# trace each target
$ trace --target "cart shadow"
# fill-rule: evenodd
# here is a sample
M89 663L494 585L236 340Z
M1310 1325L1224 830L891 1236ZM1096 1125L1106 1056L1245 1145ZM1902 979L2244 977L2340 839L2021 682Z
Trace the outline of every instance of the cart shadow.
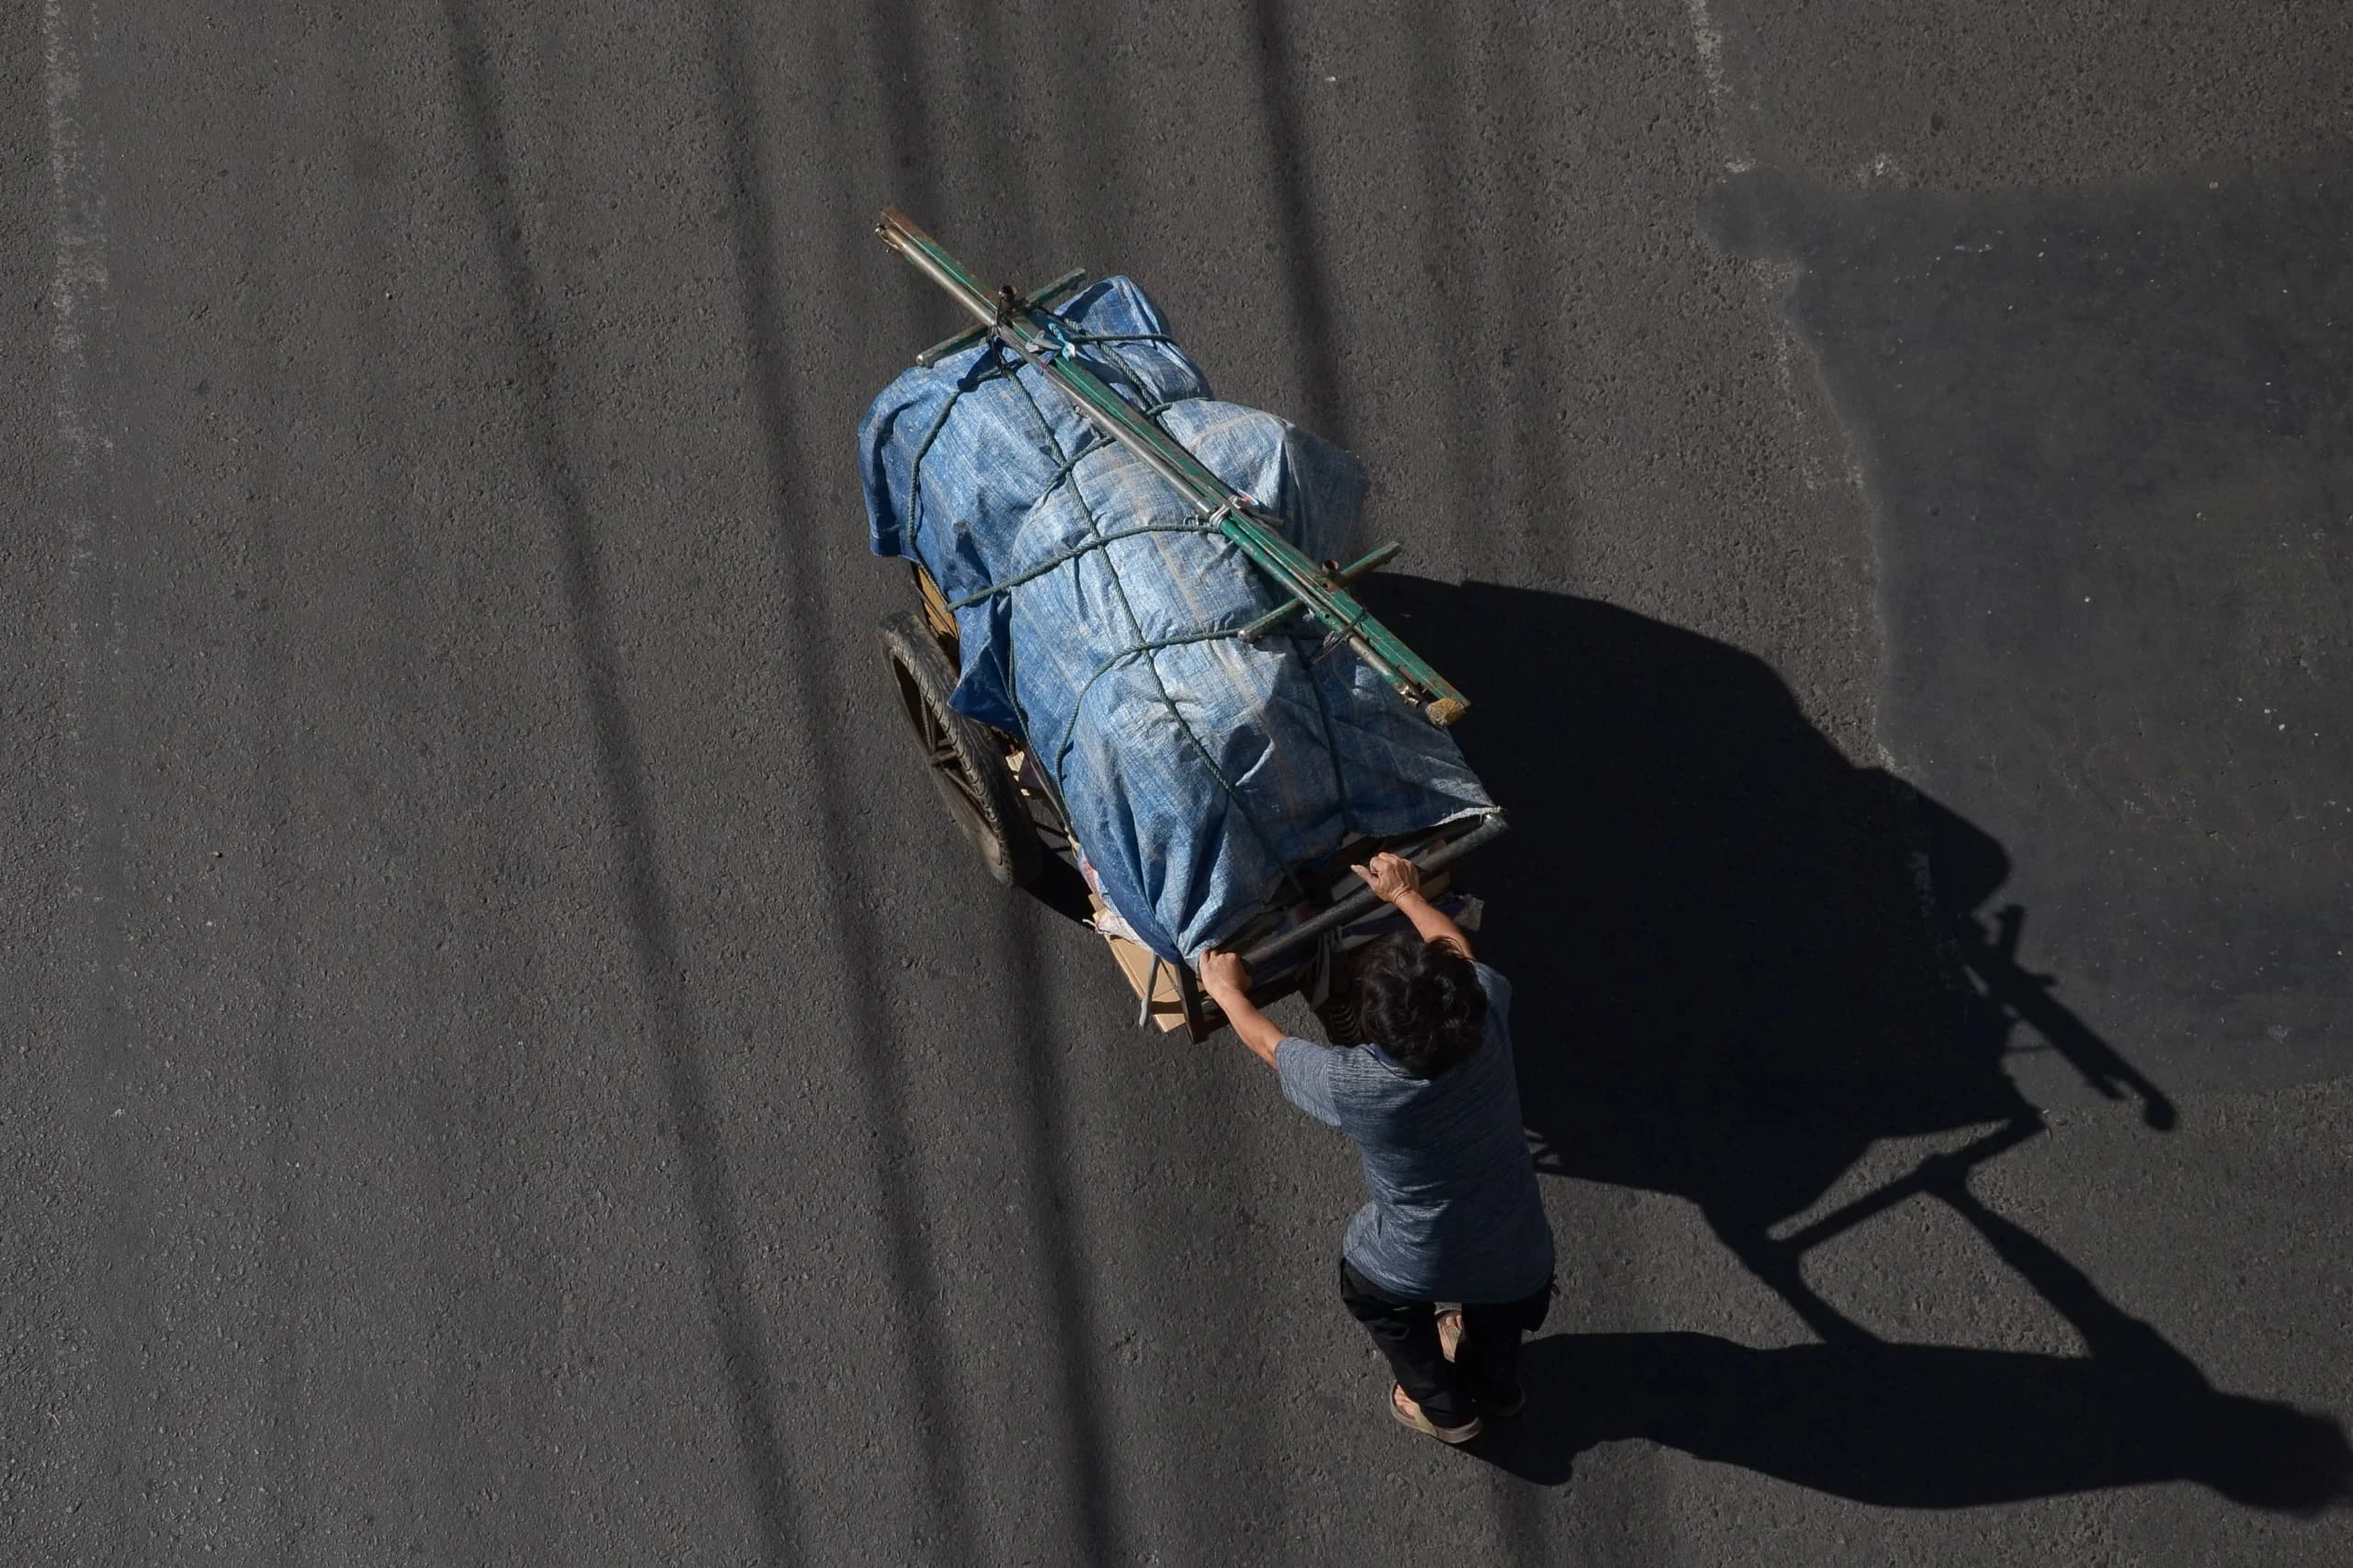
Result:
M1856 767L1805 718L1779 677L1758 659L1712 640L1596 601L1487 584L1444 585L1392 574L1367 586L1372 608L1471 695L1475 708L1459 733L1470 759L1514 821L1508 850L1474 862L1470 876L1493 910L1482 951L1514 978L1526 1112L1546 1171L1677 1194L1698 1203L1722 1238L1779 1287L1803 1289L1759 1248L1764 1231L1809 1209L1873 1142L2038 1119L2001 1064L2010 1050L2053 1049L2102 1095L2136 1099L2153 1130L2173 1125L2171 1102L2018 961L2027 916L2012 906L1984 913L2009 872L1998 843L1881 769Z
M2040 1116L2002 1068L2011 1051L2053 1051L2097 1093L2134 1103L2153 1131L2174 1125L2168 1098L2019 961L2026 913L1993 903L2010 869L1993 838L1886 773L1850 765L1761 660L1710 639L1598 602L1484 583L1451 585L1392 574L1366 585L1369 607L1472 697L1464 750L1515 823L1505 850L1472 863L1472 884L1491 907L1481 952L1513 978L1524 1108L1541 1171L1676 1195L1695 1203L1722 1243L1788 1302L1823 1344L1760 1352L1699 1335L1557 1336L1529 1346L1530 1392L1563 1416L1484 1440L1487 1456L1534 1481L1564 1479L1572 1454L1596 1441L1637 1435L1863 1500L1924 1506L2034 1495L2187 1476L2260 1506L2307 1507L2342 1494L2349 1468L2344 1437L2335 1422L2211 1392L2179 1352L2108 1303L2073 1265L1972 1198L1968 1172L2040 1131ZM1805 1249L1914 1195L1947 1204L2084 1335L2089 1359L1884 1344L1815 1293L1799 1269ZM1874 1142L1966 1131L1978 1140L1789 1235L1773 1233L1813 1208Z

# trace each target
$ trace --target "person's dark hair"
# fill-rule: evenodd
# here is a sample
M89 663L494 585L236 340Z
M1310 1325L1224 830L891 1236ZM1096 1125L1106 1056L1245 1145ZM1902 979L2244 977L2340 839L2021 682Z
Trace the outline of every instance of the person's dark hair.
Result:
M1353 967L1352 986L1356 1015L1366 1035L1407 1071L1423 1077L1435 1077L1476 1052L1482 1041L1488 1003L1471 960L1449 940L1426 941L1414 934L1397 933L1379 938L1359 950Z

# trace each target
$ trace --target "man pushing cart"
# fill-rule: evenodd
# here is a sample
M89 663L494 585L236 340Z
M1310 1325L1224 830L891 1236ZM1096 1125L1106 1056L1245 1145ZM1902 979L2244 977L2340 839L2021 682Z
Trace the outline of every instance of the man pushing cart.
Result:
M1203 1039L1230 1021L1299 1104L1359 1142L1371 1195L1344 1248L1344 1293L1398 1371L1392 1408L1409 1426L1459 1443L1514 1407L1509 1351L1542 1314L1552 1256L1519 1127L1501 979L1470 958L1478 906L1447 886L1453 862L1504 832L1504 819L1447 733L1469 703L1356 600L1350 586L1398 553L1389 545L1343 565L1367 479L1353 457L1270 415L1221 402L1132 281L1071 274L1030 295L987 288L903 214L885 212L877 233L960 304L973 324L926 352L875 401L859 431L873 550L909 562L919 608L886 619L881 637L897 691L942 798L1000 882L1028 883L1052 854L1085 879L1094 920L1140 998L1141 1018ZM1357 1015L1383 1019L1392 1048L1288 1040L1259 1009L1303 991L1340 1042L1366 1038Z

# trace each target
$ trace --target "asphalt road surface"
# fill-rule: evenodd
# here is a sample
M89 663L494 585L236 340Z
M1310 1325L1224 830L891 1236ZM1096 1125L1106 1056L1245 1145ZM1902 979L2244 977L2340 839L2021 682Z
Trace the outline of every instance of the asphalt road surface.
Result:
M2353 1396L2353 12L2336 4L1640 0L1498 6L506 4L198 6L51 0L12 7L0 56L5 688L6 1290L0 1557L21 1563L1179 1563L2344 1564ZM1126 270L1149 286L1222 391L1336 436L1375 473L1371 533L1408 546L1381 606L1474 699L1463 743L1519 825L1480 868L1564 1271L1522 1424L1457 1453L1402 1432L1332 1278L1355 1165L1237 1049L1147 1037L1098 941L985 879L936 806L885 689L870 631L907 585L865 550L851 433L870 397L951 319L867 230L894 202L995 278Z

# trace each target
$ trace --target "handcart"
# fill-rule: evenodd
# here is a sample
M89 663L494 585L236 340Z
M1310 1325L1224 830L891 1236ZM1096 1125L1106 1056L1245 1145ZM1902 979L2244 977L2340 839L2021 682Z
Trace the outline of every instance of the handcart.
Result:
M1350 587L1399 553L1390 543L1348 564L1311 559L1285 538L1284 520L1266 503L1233 487L1172 433L1162 410L1138 405L1091 367L1082 347L1090 340L1055 309L1087 285L1086 274L1074 271L1029 294L986 287L901 212L885 210L876 233L972 316L974 324L916 357L927 369L984 344L1010 368L1028 367L1058 391L1104 446L1122 448L1184 501L1186 533L1222 540L1271 585L1271 605L1252 619L1201 634L1252 647L1280 642L1305 666L1350 657L1431 727L1451 726L1468 709L1467 699L1358 603ZM918 606L884 619L881 640L897 695L943 803L999 883L1018 887L1037 881L1051 858L1082 878L1094 920L1139 1001L1138 1022L1204 1040L1225 1023L1188 963L1155 951L1130 929L1100 889L1064 800L1051 737L1031 738L1018 722L985 723L953 702L964 665L960 613L1102 541L1087 541L1007 583L952 601L924 562L908 553ZM1239 953L1252 972L1254 1003L1301 993L1345 1027L1344 973L1348 950L1402 924L1350 870L1383 850L1404 854L1422 869L1424 892L1473 926L1480 910L1454 883L1455 862L1506 831L1505 814L1480 795L1441 821L1395 832L1347 832L1326 851L1282 865L1277 888L1217 936L1216 946ZM947 420L943 409L924 446Z

